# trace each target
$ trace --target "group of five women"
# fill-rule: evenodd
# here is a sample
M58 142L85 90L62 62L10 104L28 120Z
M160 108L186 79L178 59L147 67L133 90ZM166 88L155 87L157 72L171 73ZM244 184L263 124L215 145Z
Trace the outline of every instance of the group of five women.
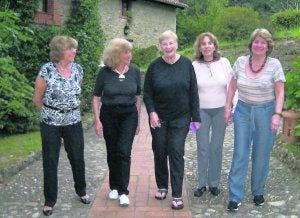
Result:
M269 56L273 47L273 41L268 29L256 29L251 36L249 44L250 55L238 57L232 68L228 59L221 56L217 39L212 33L207 32L199 35L194 44L195 49L192 61L178 53L178 39L176 34L169 30L162 33L158 40L162 55L151 62L147 70L144 83L143 98L149 117L149 124L152 137L152 144L157 191L154 197L158 200L164 200L168 193L170 180L172 201L171 208L181 210L184 206L182 199L182 186L184 174L184 158L185 140L191 125L196 131L198 174L198 186L194 193L194 197L200 197L208 190L214 197L221 193L220 183L222 164L222 152L226 126L230 123L233 115L234 129L234 150L230 172L228 177L229 189L229 203L227 209L231 211L237 211L245 195L245 186L249 156L252 150L251 190L255 206L263 204L270 155L279 124L284 98L284 85L285 79L281 64L278 60ZM43 156L45 202L43 210L44 215L51 215L57 198L57 169L60 147L62 138L72 169L76 192L83 204L91 203L89 197L86 193L83 136L80 115L80 86L83 75L82 67L74 62L78 42L69 36L55 36L50 43L50 61L41 67L36 80L34 98L35 103L41 111L41 128ZM126 206L130 204L128 187L129 183L132 145L135 134L139 133L139 122L142 100L141 78L139 69L131 65L132 44L125 39L115 38L109 42L103 53L102 59L105 66L101 68L96 80L93 95L93 106L96 134L105 139L109 172L109 199L114 200L119 199L120 206Z

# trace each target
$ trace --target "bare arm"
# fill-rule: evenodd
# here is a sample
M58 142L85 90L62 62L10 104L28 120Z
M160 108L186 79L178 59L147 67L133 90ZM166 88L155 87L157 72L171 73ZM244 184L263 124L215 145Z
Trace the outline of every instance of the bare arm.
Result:
M136 105L138 113L138 123L136 132L136 136L139 132L140 130L140 115L141 111L142 99L140 95L136 96L137 99L136 104Z
M280 117L282 110L284 102L284 83L285 82L279 81L275 83L275 95L276 101L274 114L272 118L272 122L271 127L273 132L276 132L279 126L280 122Z
M231 80L228 89L226 100L225 106L224 119L225 123L228 124L231 117L232 106L232 102L236 92L237 86L237 80L235 78L231 78Z
M41 76L37 76L35 83L35 86L33 100L36 106L36 107L41 108L43 104L42 100L44 95L44 93L46 89L46 82Z
M93 110L95 125L96 135L97 133L98 137L102 137L103 133L103 128L102 124L100 120L100 106L101 98L97 96L94 96L93 99Z

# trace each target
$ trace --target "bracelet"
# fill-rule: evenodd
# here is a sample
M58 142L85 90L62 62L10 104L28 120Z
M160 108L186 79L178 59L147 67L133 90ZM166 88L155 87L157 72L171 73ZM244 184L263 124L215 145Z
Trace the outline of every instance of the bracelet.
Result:
M273 116L274 115L279 115L281 118L282 114L281 112L274 112Z

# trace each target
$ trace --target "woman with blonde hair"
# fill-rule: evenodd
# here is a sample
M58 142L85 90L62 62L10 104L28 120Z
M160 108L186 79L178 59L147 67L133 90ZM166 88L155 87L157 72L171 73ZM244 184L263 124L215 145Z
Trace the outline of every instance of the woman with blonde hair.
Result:
M119 199L120 206L127 206L131 203L128 197L129 192L128 188L130 176L131 154L132 146L135 134L139 134L139 116L141 108L141 82L139 69L130 65L132 56L131 54L132 46L130 42L125 39L119 38L115 38L110 41L104 51L102 59L105 66L101 68L95 83L93 102L93 107L96 132L99 137L104 136L107 152L107 161L109 169L109 181L110 191L108 195L109 199L114 200Z

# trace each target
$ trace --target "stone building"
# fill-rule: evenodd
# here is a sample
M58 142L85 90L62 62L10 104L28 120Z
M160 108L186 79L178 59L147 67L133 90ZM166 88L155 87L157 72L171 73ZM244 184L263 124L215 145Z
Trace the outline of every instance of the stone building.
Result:
M175 31L176 31L176 9L183 9L188 6L178 0L100 0L99 11L101 25L107 40L117 37L123 37L133 42L135 46L142 48L155 44L157 44L157 39L162 32L169 29ZM39 11L36 12L35 17L35 22L40 23L53 23L59 25L63 25L63 24L70 14L72 4L78 4L79 0L41 0Z

